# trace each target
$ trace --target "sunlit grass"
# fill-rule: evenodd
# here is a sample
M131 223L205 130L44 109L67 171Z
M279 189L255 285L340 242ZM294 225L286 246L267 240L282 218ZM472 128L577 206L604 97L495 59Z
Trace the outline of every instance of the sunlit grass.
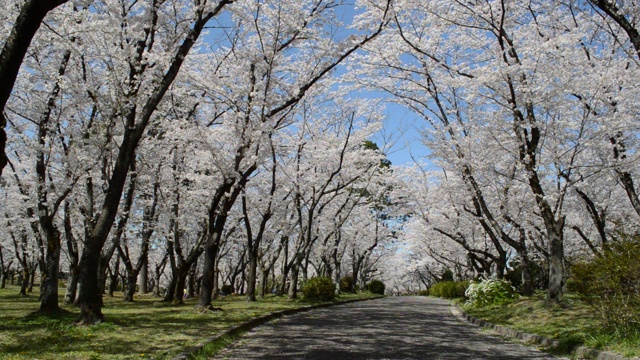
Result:
M552 305L546 305L544 293L538 293L531 297L523 297L519 300L509 304L500 306L490 306L475 308L471 306L464 306L464 311L475 317L486 320L492 323L506 326L510 328L558 340L560 344L558 348L548 350L560 354L569 354L579 346L583 345L592 348L614 352L628 356L640 356L640 336L633 339L603 332L602 328L593 316L589 307L569 293L560 304Z
M310 305L303 301L287 301L286 297L271 296L254 303L246 302L243 296L227 296L213 302L213 307L221 307L223 311L200 313L196 310L197 299L187 299L183 306L172 306L150 296L136 296L133 303L122 302L122 293L117 293L114 298L104 297L105 305L103 309L106 323L90 326L77 326L72 324L80 312L73 306L61 305L68 312L54 317L36 316L31 314L39 307L37 288L28 297L21 297L17 286L8 285L6 289L0 289L0 359L169 359L188 348L196 345L228 328L253 318L276 311ZM371 296L365 294L341 296L339 300ZM65 289L60 289L61 297Z

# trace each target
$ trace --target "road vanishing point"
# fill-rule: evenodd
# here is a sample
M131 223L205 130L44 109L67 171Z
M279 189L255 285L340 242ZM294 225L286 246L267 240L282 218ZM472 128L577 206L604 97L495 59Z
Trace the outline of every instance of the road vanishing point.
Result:
M242 360L254 359L311 360L419 359L556 359L556 357L527 346L505 340L482 331L480 327L461 321L451 313L449 301L426 297L387 297L379 299L333 306L285 317L254 329L246 334L237 342L220 352L215 359Z

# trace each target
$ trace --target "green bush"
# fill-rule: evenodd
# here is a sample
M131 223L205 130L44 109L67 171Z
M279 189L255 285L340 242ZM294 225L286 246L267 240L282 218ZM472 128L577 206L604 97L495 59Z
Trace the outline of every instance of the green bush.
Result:
M227 284L226 284L222 286L220 290L224 295L229 295L233 293L233 289L231 285Z
M567 284L570 291L578 293L582 300L588 304L606 329L621 334L637 334L640 328L640 242L631 240L626 240L610 244L610 248L601 255L588 262L578 263L571 268L571 277Z
M528 267L531 278L532 285L534 289L546 289L548 286L548 274L543 266L535 261L531 260ZM522 265L520 259L518 258L510 261L511 269L507 270L504 275L505 279L509 281L515 288L521 290L522 288Z
M329 301L335 299L335 286L331 280L331 279L324 277L315 277L309 279L304 285L302 291L305 299L315 301Z
M495 304L504 304L512 301L518 298L518 294L515 288L511 284L510 282L503 279L485 279L480 282L473 282L469 284L465 294L468 299L467 304L471 304L475 306L483 306Z
M452 270L450 269L445 269L442 274L441 277L440 282L453 282L454 280L454 274Z
M385 289L385 285L382 281L378 280L373 280L366 285L366 290L374 294L384 295Z
M428 291L429 295L448 299L461 298L465 296L465 291L470 282L466 281L460 281L456 282L452 281L444 281L446 282L435 283Z
M429 296L430 294L428 289L424 289L426 290L422 290L418 291L417 295L422 296Z
M346 276L340 279L340 290L341 292L350 293L355 293L355 285L354 280L352 276Z

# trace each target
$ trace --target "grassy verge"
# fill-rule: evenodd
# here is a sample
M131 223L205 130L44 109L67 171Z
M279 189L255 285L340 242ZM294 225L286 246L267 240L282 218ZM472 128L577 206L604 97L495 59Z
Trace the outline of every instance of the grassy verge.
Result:
M243 322L276 311L307 306L311 304L304 301L287 301L285 297L270 296L255 303L249 303L239 296L227 296L213 302L213 306L220 307L225 311L201 313L195 311L196 299L188 299L183 306L171 306L149 296L136 296L136 301L132 303L123 302L119 293L113 298L105 297L104 312L106 323L90 326L76 326L72 324L80 310L69 306L62 306L68 313L53 317L34 316L30 314L39 307L37 289L28 297L18 296L19 287L8 285L6 289L0 289L0 359L169 359L205 339ZM368 294L341 295L338 300L343 300L372 297Z
M476 308L471 306L462 306L469 315L497 324L506 326L510 328L559 340L560 346L549 351L558 354L568 355L579 346L583 345L595 349L614 352L629 357L640 356L640 335L635 338L623 337L614 333L604 332L592 314L589 307L569 293L559 305L546 306L544 293L538 293L531 297L524 297L512 303L500 306L496 305Z

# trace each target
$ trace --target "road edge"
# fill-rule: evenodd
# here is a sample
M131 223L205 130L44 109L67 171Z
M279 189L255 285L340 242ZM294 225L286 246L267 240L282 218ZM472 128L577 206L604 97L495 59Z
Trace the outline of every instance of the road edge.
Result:
M220 333L206 339L197 345L189 348L172 359L173 360L188 360L191 355L203 349L207 344L215 342L223 338L231 336L239 336L239 335L271 321L280 318L284 316L296 314L316 309L357 302L366 301L384 298L384 296L378 296L374 297L361 299L352 299L329 303L306 306L298 308L289 309L273 312L250 320L227 329Z
M545 347L557 347L561 344L558 340L550 339L542 336L519 331L500 325L494 324L489 322L472 316L466 313L457 305L451 303L450 308L451 313L460 320L464 322L468 322L481 327L490 329L504 336L518 339L529 345L539 345ZM616 353L598 350L580 346L570 355L577 357L577 359L615 360L639 359L637 358L628 358Z

